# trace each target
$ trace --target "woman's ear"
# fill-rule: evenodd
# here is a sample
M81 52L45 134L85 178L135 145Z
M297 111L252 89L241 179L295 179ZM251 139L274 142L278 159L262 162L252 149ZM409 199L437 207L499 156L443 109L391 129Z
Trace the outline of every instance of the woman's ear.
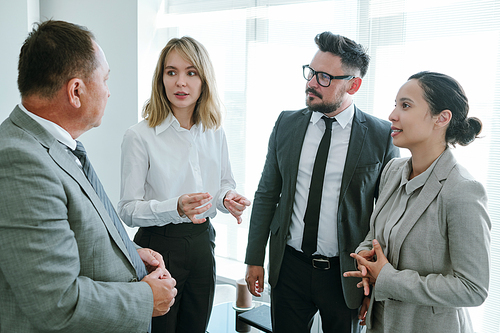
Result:
M452 112L449 110L443 110L436 118L436 120L435 125L440 128L445 127L448 125L452 118Z
M85 86L82 80L78 78L72 78L67 84L66 89L69 102L74 108L80 108L81 106L81 95L84 90Z

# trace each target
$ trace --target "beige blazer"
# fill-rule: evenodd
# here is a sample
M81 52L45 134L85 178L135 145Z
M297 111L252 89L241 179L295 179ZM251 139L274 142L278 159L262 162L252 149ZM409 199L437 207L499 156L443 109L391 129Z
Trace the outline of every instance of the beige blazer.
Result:
M396 332L400 333L423 332L457 333L466 332L473 332L467 312L463 307L479 306L486 299L489 285L490 233L491 225L486 206L487 197L484 187L456 162L450 149L447 149L440 158L421 191L417 199L399 223L402 224L396 236L395 252L387 254L387 249L383 249L389 261L383 268L379 275L372 293L370 308L367 317L368 332ZM370 231L365 239L355 251L370 249L372 239L383 239L383 225L377 225L377 215L395 189L399 186L405 164L409 158L399 158L388 163L382 174L380 187L381 193L370 221ZM384 318L376 318L384 324L371 326L373 322L372 314L374 302L385 301Z

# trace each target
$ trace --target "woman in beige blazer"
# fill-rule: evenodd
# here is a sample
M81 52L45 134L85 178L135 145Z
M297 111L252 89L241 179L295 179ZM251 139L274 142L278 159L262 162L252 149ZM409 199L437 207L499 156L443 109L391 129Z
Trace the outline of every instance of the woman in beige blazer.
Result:
M473 141L481 131L481 122L475 117L468 118L468 101L461 86L452 77L432 72L421 72L410 77L398 92L395 109L391 114L393 144L409 149L412 157L395 159L388 163L381 176L380 195L371 218L370 231L353 256L357 261L359 271L343 273L347 277L362 277L359 287L364 287L367 296L360 312L360 319L367 324L368 332L448 332L452 333L473 332L469 316L465 308L482 304L487 296L489 280L490 234L491 223L486 208L486 195L484 187L457 163L449 147L457 144L466 145Z

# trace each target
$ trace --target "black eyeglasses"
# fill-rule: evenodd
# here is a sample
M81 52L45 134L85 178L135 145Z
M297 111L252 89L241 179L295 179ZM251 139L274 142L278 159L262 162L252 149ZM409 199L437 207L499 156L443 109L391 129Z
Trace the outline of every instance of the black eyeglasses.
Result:
M329 87L331 83L331 80L350 80L356 76L349 75L337 76L333 76L325 72L318 72L313 69L307 65L303 65L303 75L306 80L309 81L315 76L318 83L320 85L324 87Z

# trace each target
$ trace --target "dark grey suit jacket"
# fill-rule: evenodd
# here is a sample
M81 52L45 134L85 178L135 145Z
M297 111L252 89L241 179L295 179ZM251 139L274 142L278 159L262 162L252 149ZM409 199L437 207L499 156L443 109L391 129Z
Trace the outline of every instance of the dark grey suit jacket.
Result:
M268 151L264 168L258 188L255 194L252 210L245 263L251 265L263 266L267 242L270 235L269 282L272 288L277 282L284 253L291 220L301 149L312 112L307 109L296 111L283 111L277 120L269 141ZM355 107L350 139L342 181L337 218L339 251L340 255L341 272L356 270L353 259L349 256L364 238L369 230L369 221L378 192L378 185L381 172L386 163L393 158L399 156L399 151L392 143L390 124L363 112ZM363 296L362 290L356 287L357 279L341 277L345 301L349 308L359 308Z
M136 273L123 242L106 210L70 152L40 125L17 107L0 127L0 245L0 332L147 332L153 309L153 297L151 289L145 282L137 282Z

